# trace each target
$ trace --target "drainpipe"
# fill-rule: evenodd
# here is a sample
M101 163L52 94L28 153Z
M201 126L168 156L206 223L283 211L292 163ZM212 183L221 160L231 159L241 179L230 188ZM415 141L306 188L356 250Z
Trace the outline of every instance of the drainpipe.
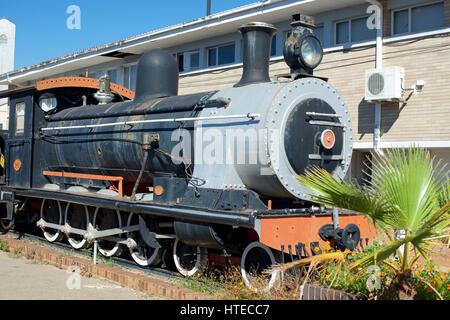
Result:
M211 14L211 0L207 0L207 11L206 16L210 16Z
M379 7L380 9L380 28L377 29L376 50L376 69L380 69L383 67L382 62L383 48L383 44L382 40L383 36L383 6L379 1L375 0L365 0L368 2ZM381 104L375 104L374 135L374 152L380 153L381 151L379 146L380 140L381 111ZM395 235L397 239L405 238L406 234L406 230L397 230ZM403 257L405 253L405 245L402 245L399 249ZM395 255L395 259L398 260L397 252Z
M380 28L377 28L376 47L376 69L381 69L383 66L383 9L383 5L379 1L375 0L365 0L369 3L378 6L380 9ZM381 103L376 103L375 106L374 132L373 141L373 146L376 153L380 152L380 146L379 148L380 140L381 114Z

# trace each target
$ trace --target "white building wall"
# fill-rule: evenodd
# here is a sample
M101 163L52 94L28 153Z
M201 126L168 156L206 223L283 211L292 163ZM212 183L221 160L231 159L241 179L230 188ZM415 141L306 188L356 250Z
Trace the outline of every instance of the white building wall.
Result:
M14 61L15 39L15 24L5 18L1 18L0 21L0 75L14 70ZM8 99L0 99L0 126L5 130L8 126ZM7 90L9 86L0 85L0 91Z

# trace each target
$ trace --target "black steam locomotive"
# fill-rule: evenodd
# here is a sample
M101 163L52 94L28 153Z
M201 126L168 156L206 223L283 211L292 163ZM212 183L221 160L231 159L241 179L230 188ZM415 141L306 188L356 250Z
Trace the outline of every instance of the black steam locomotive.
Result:
M60 241L65 237L74 248L82 249L97 241L101 253L108 257L121 254L126 249L137 264L144 266L169 265L171 260L180 273L190 276L202 270L211 259L235 257L240 260L243 275L249 285L249 271L253 268L260 269L288 258L299 258L309 254L305 244L317 245L319 227L332 223L332 214L308 201L308 191L295 178L310 166L321 166L336 176L344 176L350 164L352 149L352 129L348 111L343 100L325 79L313 76L313 70L320 64L323 54L321 43L313 34L310 23L296 21L284 47L285 60L291 68L291 73L270 80L268 72L271 40L276 30L271 24L250 22L239 29L243 36L244 53L242 78L235 86L221 90L178 96L178 66L171 55L162 50L152 50L142 55L137 68L137 85L135 94L109 82L109 78L61 78L42 81L31 87L1 92L0 97L9 97L10 113L9 130L1 135L2 162L0 223L3 229L9 229L17 219L38 225L49 242ZM345 237L360 231L353 228L340 230L337 241L354 248L355 242L345 242ZM359 215L340 216L341 221L365 226Z

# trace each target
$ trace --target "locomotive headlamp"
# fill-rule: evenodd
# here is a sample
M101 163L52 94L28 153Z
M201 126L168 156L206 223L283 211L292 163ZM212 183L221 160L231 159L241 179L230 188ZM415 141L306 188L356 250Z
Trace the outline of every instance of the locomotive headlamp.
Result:
M39 105L41 109L45 112L48 112L55 109L57 106L57 100L55 96L55 95L48 93L41 95L39 99Z
M321 63L323 56L323 48L318 38L314 35L313 31L315 27L314 23L306 18L301 16L299 17L294 16L294 20L291 24L293 28L285 42L283 49L283 53L285 61L291 68L291 75L295 77L302 74L312 75L315 68Z
M312 35L307 35L301 39L301 51L300 58L303 64L308 68L313 69L317 67L321 63L323 56L323 50L321 45L319 39Z

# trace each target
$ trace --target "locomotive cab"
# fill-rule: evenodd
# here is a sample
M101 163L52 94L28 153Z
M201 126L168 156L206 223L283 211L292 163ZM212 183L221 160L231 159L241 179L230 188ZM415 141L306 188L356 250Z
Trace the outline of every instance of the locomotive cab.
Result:
M2 154L3 183L12 186L27 188L31 187L32 154L33 134L33 87L27 89L11 90L6 92L2 92L2 96L9 96L9 121L8 130L3 131L1 136L2 142L1 150Z

